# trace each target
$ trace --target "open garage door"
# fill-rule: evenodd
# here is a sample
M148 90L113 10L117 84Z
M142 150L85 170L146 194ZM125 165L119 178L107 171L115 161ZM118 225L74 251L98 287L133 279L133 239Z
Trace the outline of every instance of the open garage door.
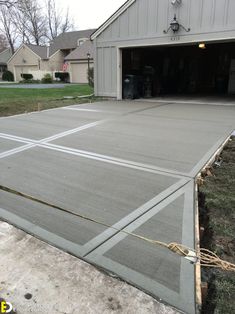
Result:
M235 62L235 42L230 43L217 43L201 45L197 44L185 46L160 46L122 49L122 71L123 93L123 98L155 97L159 95L180 94L200 94L209 95L235 93L235 83L233 70Z

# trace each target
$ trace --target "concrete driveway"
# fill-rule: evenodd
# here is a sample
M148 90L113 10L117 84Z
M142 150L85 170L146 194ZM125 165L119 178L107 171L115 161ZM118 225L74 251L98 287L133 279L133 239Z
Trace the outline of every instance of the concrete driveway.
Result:
M163 248L155 246L120 231L132 232L145 237L166 242L178 242L193 248L195 244L194 181L195 176L235 128L235 104L230 105L186 102L182 103L171 101L146 102L110 101L69 107L0 119L0 184L57 206L65 208L66 212L5 192L0 191L0 217L58 247L116 274L158 298L188 313L195 313L195 272L194 265Z

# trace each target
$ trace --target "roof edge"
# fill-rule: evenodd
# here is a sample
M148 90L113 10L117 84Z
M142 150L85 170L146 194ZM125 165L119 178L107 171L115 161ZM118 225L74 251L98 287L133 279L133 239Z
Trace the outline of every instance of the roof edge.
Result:
M18 52L25 44L23 42L17 49L7 62L7 64L11 62L11 61Z
M93 40L99 36L107 27L111 24L125 11L137 0L128 0L110 17L90 36L90 39Z
M8 46L7 48L0 52L0 55L4 53L9 50L11 50L10 46L9 48Z

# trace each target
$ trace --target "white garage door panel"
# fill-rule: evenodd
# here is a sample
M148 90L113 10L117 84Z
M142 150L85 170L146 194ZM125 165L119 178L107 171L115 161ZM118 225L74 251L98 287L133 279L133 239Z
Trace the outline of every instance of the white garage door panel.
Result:
M38 70L38 66L15 66L15 80L18 81L22 80L21 75L23 73L32 73L32 71L36 71Z
M78 64L71 64L72 79L72 83L88 83L87 76L88 64L86 63L82 63Z

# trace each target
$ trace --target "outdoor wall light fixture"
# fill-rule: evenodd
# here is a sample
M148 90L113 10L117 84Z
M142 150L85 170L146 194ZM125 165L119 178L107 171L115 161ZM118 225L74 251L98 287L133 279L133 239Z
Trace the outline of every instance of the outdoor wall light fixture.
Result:
M187 32L189 32L191 29L190 28L186 29L183 25L179 24L179 23L176 17L176 15L175 13L173 21L171 22L169 27L168 29L163 31L166 35L168 33L170 29L175 33L179 31L180 28L182 28Z
M171 1L172 5L180 5L182 2L182 0L173 0Z

